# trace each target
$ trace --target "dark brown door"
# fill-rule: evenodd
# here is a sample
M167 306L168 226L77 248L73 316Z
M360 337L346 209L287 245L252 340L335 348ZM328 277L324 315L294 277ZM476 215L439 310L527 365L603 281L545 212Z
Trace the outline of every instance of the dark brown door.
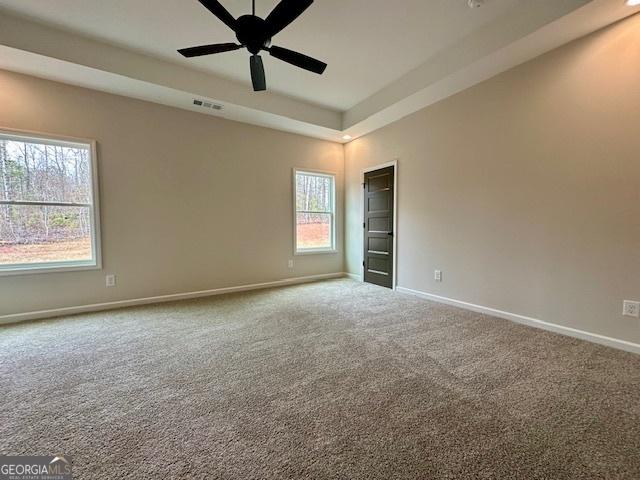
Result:
M365 173L364 178L364 220L363 224L364 230L364 281L389 288L393 288L393 229L394 221L393 217L394 197L394 166L374 171Z

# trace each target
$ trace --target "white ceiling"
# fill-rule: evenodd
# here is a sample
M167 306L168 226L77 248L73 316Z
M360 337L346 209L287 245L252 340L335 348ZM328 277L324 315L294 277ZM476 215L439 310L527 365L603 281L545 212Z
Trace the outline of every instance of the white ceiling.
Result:
M269 91L256 93L250 88L247 53L238 51L196 59L184 59L175 49L201 44L234 41L234 34L195 0L0 0L0 68L85 87L314 137L343 142L344 134L357 138L566 43L640 11L640 7L627 7L624 0L486 0L481 8L469 9L466 0L318 0L295 22L275 38L273 43L322 59L330 65L323 76L317 76L264 55ZM249 12L250 0L221 0L235 17ZM224 106L222 111L194 107L193 98L209 99ZM257 0L257 13L265 17L278 0Z
M274 39L273 43L305 53L327 62L329 66L324 75L320 76L304 71L264 55L269 90L337 110L345 111L420 65L437 53L522 4L533 0L488 0L482 8L470 9L466 0L317 0L305 13ZM70 31L188 66L197 68L250 85L247 51L239 51L194 59L183 59L175 49L202 44L235 41L234 34L195 0L0 0L0 7L14 13ZM235 17L251 12L251 0L220 0ZM265 17L276 4L277 0L256 0L257 15Z

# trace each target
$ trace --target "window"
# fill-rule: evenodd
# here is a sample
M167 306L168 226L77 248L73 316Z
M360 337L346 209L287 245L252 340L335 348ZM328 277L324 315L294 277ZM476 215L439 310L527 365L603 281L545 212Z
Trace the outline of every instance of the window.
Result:
M295 254L331 252L335 251L335 175L310 171L294 170L295 184Z
M97 196L96 164L94 143L64 140L0 130L0 275L7 274L94 268L100 268Z

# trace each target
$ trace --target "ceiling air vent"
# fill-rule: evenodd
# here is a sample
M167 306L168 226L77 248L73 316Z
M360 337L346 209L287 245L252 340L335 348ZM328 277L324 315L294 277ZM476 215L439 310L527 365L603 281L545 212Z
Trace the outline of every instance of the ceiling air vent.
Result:
M224 106L209 101L197 99L193 99L193 104L200 107L205 108L216 110L222 110Z

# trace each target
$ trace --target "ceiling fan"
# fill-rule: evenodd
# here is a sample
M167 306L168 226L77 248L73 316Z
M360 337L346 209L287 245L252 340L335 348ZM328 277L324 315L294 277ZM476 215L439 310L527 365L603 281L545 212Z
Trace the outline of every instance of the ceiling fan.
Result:
M255 15L255 0L252 3L252 13L234 18L218 0L198 0L201 4L235 32L238 43L224 43L199 46L177 50L179 53L188 58L232 51L245 48L251 53L250 62L251 75L254 91L266 91L265 73L260 51L264 50L274 57L298 67L319 74L325 71L327 64L311 57L285 48L271 45L271 39L295 20L312 4L314 0L281 0L265 20Z

